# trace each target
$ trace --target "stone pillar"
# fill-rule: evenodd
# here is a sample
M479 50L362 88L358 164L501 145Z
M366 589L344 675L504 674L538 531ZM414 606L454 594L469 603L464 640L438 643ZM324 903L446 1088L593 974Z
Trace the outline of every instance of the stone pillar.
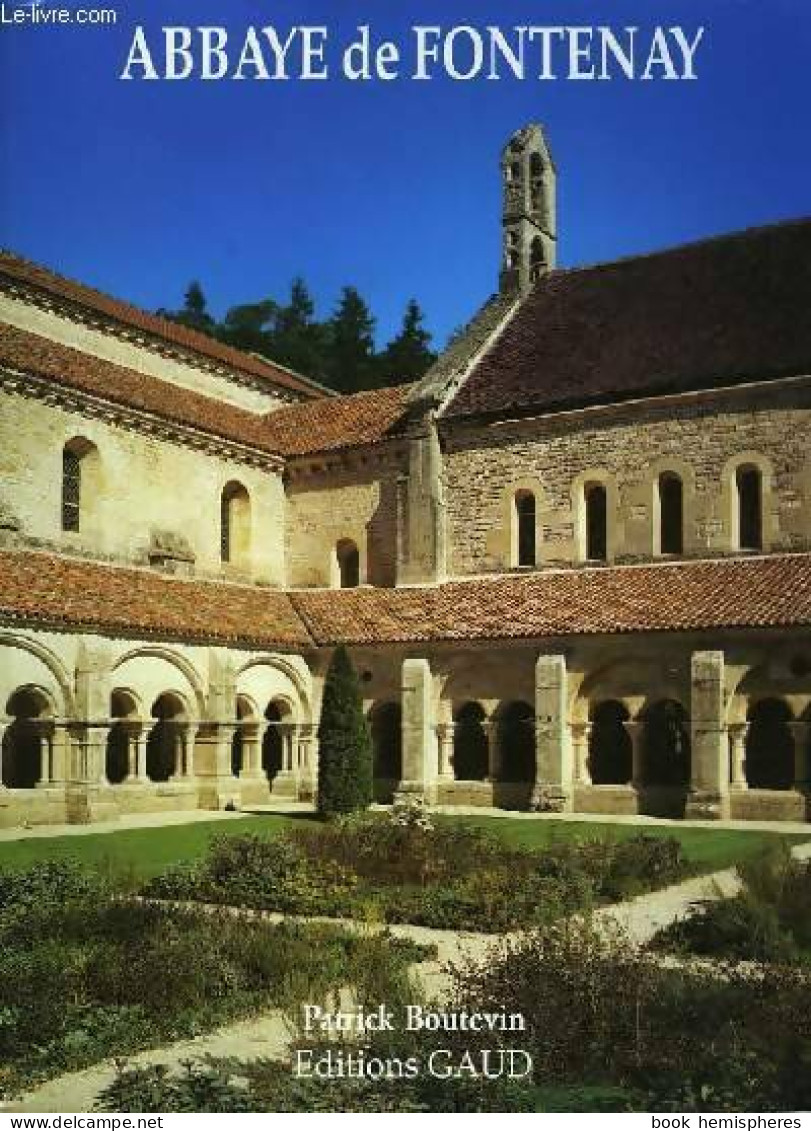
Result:
M175 776L190 779L195 778L195 745L199 729L196 723L178 724L176 734L176 751Z
M435 421L429 414L417 427L408 440L408 476L399 483L400 498L398 509L398 549L397 584L429 583L443 580L446 574L446 552L445 507L442 478L443 459Z
M402 670L402 741L403 775L398 794L415 794L427 801L434 800L438 765L437 742L433 716L433 680L429 662L424 659L405 659Z
M500 777L501 761L501 752L499 746L499 728L497 720L490 718L482 722L482 728L487 740L488 750L488 764L486 781L490 783L498 782Z
M242 765L240 771L240 778L255 780L263 778L262 757L263 740L269 724L265 719L256 723L250 722L239 725L242 731Z
M792 735L794 746L794 788L799 791L807 791L809 787L808 756L809 724L804 721L795 721L788 724Z
M438 740L438 775L440 780L450 781L454 779L453 759L455 723L449 720L449 722L439 723L436 728Z
M91 722L71 723L60 723L59 728L64 727L66 759L67 787L66 794L68 822L81 824L112 818L119 812L112 796L106 776L106 752L110 726L109 718L102 723Z
M724 654L720 651L704 651L693 653L691 665L691 779L685 815L692 818L718 819L729 817L729 785L730 779L729 746L725 723Z
M570 811L572 806L573 775L571 743L567 723L567 672L565 655L541 655L536 664L535 699L536 731L536 778L531 801L532 809L556 812Z
M632 787L638 792L644 787L644 756L643 751L644 729L644 722L637 720L626 720L622 724L628 734L631 744L632 763L631 780Z
M592 728L590 721L571 723L575 779L577 783L586 785L591 784L591 776L589 768L589 741Z
M730 788L734 790L744 790L748 788L746 773L746 742L750 725L747 721L728 725L730 764Z
M297 729L297 725L291 722L269 723L278 730L281 741L281 768L274 778L272 785L272 793L277 796L296 797L298 792L298 779L294 764L294 748Z
M313 755L314 749L315 726L309 722L298 725L297 732L297 755L298 767L297 771L298 793L299 798L303 800L313 800L317 794L317 762Z
M4 782L3 774L4 770L3 763L3 746L7 730L12 724L14 720L7 717L0 717L0 791L7 788Z

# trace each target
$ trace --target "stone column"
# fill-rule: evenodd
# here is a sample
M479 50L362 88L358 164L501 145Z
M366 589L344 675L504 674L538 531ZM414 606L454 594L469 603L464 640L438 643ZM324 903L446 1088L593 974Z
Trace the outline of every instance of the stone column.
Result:
M794 789L805 792L809 786L808 757L809 725L806 721L795 721L788 724L792 735L794 746Z
M644 723L638 720L626 720L622 724L628 734L631 744L632 763L631 782L632 787L638 792L644 787L644 755L643 751Z
M592 722L586 721L584 722L575 722L571 724L575 777L576 783L588 785L592 783L589 768L589 741L592 728Z
M14 721L11 717L0 717L0 791L8 788L4 783L3 772L4 774L3 757L3 746L7 731Z
M299 772L299 798L303 800L312 800L317 796L318 780L318 764L315 755L316 727L311 723L303 723L299 725L298 738Z
M437 740L433 715L433 680L429 662L424 659L405 659L402 670L402 742L403 776L398 793L418 795L427 801L434 800L438 765Z
M570 811L572 806L573 775L571 743L567 722L567 677L566 658L562 655L541 655L537 661L535 687L536 743L536 778L531 801L532 809L557 812Z
M691 777L685 816L696 818L719 819L729 816L729 784L730 780L729 747L725 721L724 672L724 654L720 651L694 652L691 663Z
M488 760L486 781L490 783L499 782L500 768L499 729L497 720L489 718L482 722L482 729L486 737L488 749Z
M238 724L242 731L242 765L240 771L240 778L255 780L263 777L262 762L262 756L263 740L269 724L265 719L260 721Z
M190 723L183 726L178 727L178 763L176 763L176 773L186 779L191 779L195 777L195 745L199 728L196 723Z
M65 737L67 785L66 796L68 822L73 823L89 823L96 820L109 819L117 815L118 809L109 789L106 774L106 752L110 726L109 718L101 722L64 723Z
M440 780L450 781L454 779L453 759L455 723L450 721L437 724L436 728L438 741L438 775Z
M281 768L273 780L272 787L272 793L279 796L293 797L297 795L298 778L294 766L294 747L297 728L296 724L289 722L279 722L269 724L275 726L279 734L281 742Z
M728 725L730 766L730 788L734 790L746 790L748 786L746 775L746 742L750 725L747 721Z

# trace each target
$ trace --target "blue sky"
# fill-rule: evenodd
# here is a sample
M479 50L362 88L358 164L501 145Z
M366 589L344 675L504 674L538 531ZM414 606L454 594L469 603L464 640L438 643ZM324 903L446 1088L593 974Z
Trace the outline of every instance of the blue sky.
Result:
M811 8L807 0L379 0L305 0L271 5L256 0L122 0L115 29L0 27L0 244L148 308L177 305L190 278L200 279L216 314L237 302L284 294L294 274L305 276L323 315L329 313L343 284L356 284L373 308L383 340L395 329L408 297L417 296L440 343L496 287L499 249L499 151L508 134L531 119L545 123L559 171L559 262L573 265L641 252L698 237L811 212L810 82ZM358 24L371 23L378 35L407 43L410 25L628 24L706 26L697 83L433 81L356 84L343 81L270 83L120 82L118 77L137 23L144 24L152 42L161 24L221 24L238 37L247 24L327 24L333 43L343 43Z

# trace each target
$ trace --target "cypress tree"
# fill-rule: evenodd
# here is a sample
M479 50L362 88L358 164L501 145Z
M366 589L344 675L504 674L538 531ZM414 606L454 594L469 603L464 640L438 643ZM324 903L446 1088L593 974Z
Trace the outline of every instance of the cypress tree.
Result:
M326 677L318 735L320 748L318 794L318 812L327 817L367 809L372 800L373 779L371 738L367 721L364 716L358 679L347 650L341 645L335 651Z

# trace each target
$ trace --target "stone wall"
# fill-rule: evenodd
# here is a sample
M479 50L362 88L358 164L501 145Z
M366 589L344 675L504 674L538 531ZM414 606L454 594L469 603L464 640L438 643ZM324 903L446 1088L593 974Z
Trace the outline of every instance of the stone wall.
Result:
M684 483L685 556L708 556L733 550L731 486L736 463L755 463L763 472L763 530L765 551L808 549L811 542L811 387L807 380L770 388L704 395L475 427L458 425L444 428L449 573L453 576L511 568L515 561L511 511L515 492L523 488L536 494L539 564L571 564L584 560L582 491L585 482L602 482L607 489L609 517L609 560L638 561L654 555L654 485L660 471L677 471Z
M23 536L35 544L92 557L143 563L156 534L167 531L186 540L196 558L195 571L201 575L218 575L224 571L279 585L284 578L284 492L279 473L242 464L208 451L198 451L144 432L113 426L100 419L15 394L1 394L0 399L0 502L18 518ZM97 453L87 471L88 507L79 534L61 531L62 452L65 444L77 437L95 446ZM235 480L245 486L250 497L250 551L244 560L226 568L220 562L220 496L226 484Z
M224 367L197 365L190 359L185 361L169 357L125 338L107 333L0 292L0 321L111 362L155 377L257 413L271 411L287 401L268 385L263 387L259 382L239 381L235 377L229 378Z
M391 462L366 466L334 460L317 470L299 471L294 469L287 486L286 552L287 558L287 585L292 588L323 587L336 585L335 549L341 539L353 540L360 551L360 583L388 587L395 585L397 554L397 489L398 469L396 456L392 454Z

